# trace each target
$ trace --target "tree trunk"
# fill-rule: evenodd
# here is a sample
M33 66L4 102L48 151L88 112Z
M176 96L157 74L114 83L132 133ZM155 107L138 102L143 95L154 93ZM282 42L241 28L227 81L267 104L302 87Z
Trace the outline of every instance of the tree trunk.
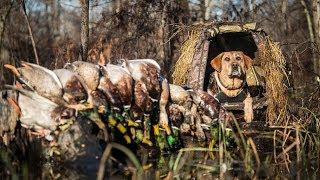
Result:
M243 14L243 19L244 23L250 20L250 5L249 0L243 0L243 11L242 16Z
M161 18L161 35L162 43L161 41L162 47L160 48L161 50L161 52L160 56L163 61L164 70L163 72L165 76L168 76L168 74L170 66L168 60L169 62L170 52L170 42L169 37L170 39L170 33L168 19L168 12L170 8L170 1L163 1L162 13Z
M320 42L320 0L313 0L312 3L312 11L313 21L314 39L315 42L316 48L319 52ZM320 72L320 66L319 57L318 53L313 53L316 54L314 61L314 63L315 73L319 74Z
M214 2L213 0L201 0L199 1L200 5L199 4L200 8L200 16L202 21L206 21L210 19L211 9L213 8Z
M251 0L252 11L251 15L252 17L252 21L255 22L256 20L257 13L257 9L256 0Z
M89 0L80 0L81 8L81 47L82 59L83 61L87 61L88 51L89 33Z
M301 0L301 3L304 8L304 12L306 16L308 28L310 40L312 47L315 43L314 28L313 25L314 27L314 25L312 21L310 13L306 4L305 0ZM314 52L312 52L312 57L314 68L314 72L317 72L318 68L318 61Z
M22 6L23 14L25 18L27 25L29 33L29 34L33 48L35 59L37 64L39 65L40 63L38 55L36 46L32 30L29 19L28 20L28 16L26 10L25 4L25 0L23 0L21 6Z
M4 34L6 26L6 22L8 18L10 12L13 6L13 2L15 1L5 0L2 4L0 8L0 74L0 90L2 89L2 85L9 82L6 82L7 79L5 79L5 72L3 66L4 64L9 63L10 63L10 59L9 52L4 46L3 44Z

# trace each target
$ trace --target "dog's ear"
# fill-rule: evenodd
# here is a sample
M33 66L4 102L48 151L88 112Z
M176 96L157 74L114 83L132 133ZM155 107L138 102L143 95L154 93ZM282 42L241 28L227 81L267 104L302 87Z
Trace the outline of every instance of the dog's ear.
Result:
M216 71L221 72L221 63L222 57L224 53L220 53L220 54L213 59L212 59L210 63L211 65Z
M246 71L248 69L252 66L253 60L248 56L244 54L243 55L245 66Z

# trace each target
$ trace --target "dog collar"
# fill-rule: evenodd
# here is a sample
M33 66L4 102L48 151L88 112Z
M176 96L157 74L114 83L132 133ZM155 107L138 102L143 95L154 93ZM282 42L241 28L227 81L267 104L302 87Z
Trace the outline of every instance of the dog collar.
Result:
M220 80L220 77L217 71L215 71L214 74L215 78L217 82L216 82L218 85L219 88L219 84L223 87L228 90L235 90L237 89L229 88ZM243 82L241 87L237 88L238 89L243 89L245 83ZM242 91L237 92L239 93Z

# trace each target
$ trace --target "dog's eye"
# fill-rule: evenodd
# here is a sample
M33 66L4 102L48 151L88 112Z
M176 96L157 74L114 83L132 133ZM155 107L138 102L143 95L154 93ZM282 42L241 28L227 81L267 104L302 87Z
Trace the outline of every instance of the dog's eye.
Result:
M238 56L237 58L236 56L236 60L241 60L241 57Z
M230 59L231 58L227 57L226 56L225 61L229 61Z

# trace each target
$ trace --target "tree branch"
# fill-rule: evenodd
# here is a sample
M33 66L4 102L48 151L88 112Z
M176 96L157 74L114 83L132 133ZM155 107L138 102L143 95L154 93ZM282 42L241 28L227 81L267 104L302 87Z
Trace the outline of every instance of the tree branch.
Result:
M28 28L29 34L29 35L31 39L32 44L35 57L36 61L36 62L39 66L39 63L40 65L38 55L35 42L34 39L33 33L32 32L32 28L31 28L29 20L27 14L25 5L25 1L23 0L21 6L22 6L23 14L26 20Z

